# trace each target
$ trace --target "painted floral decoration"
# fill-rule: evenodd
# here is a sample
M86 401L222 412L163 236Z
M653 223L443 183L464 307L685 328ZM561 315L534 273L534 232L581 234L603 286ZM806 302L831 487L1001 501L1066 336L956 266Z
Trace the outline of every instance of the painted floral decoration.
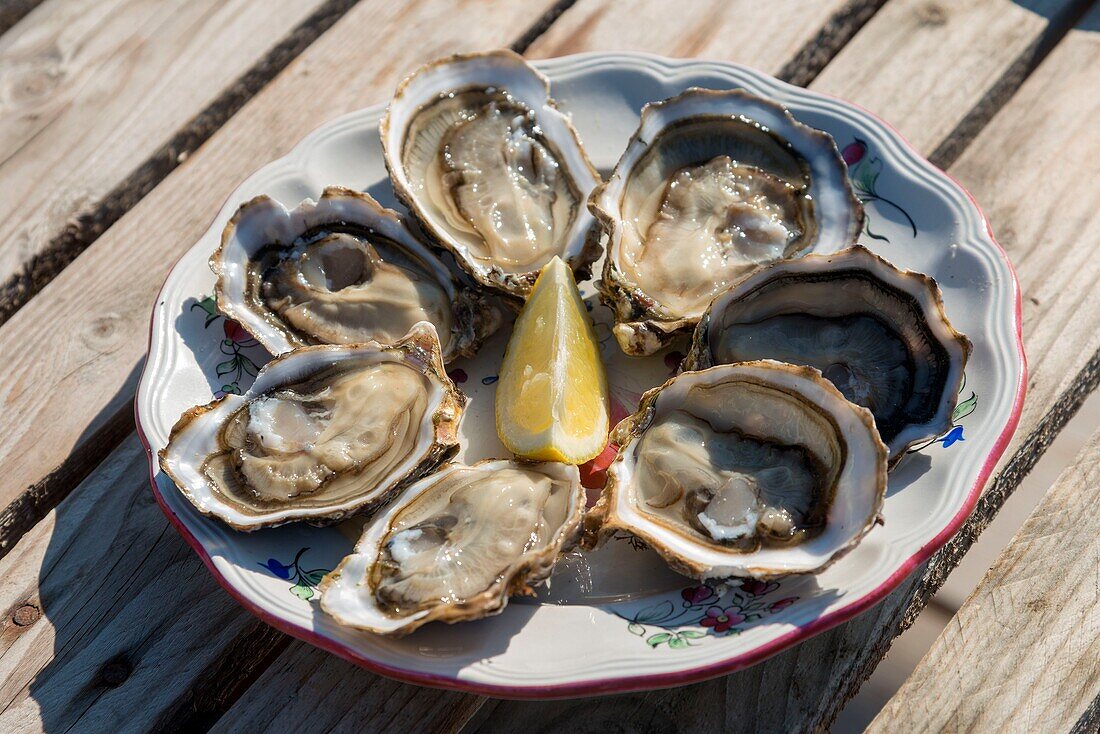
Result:
M242 350L258 347L258 342L242 327L236 322L224 317L217 309L213 296L207 296L191 304L191 310L198 308L205 314L204 328L208 328L218 320L222 320L224 338L220 342L219 346L221 353L228 358L216 365L216 373L219 379L226 380L215 393L215 397L220 397L226 394L242 394L243 390L242 381L244 377L256 378L260 365Z
M730 587L725 584L712 585L708 583L682 588L679 603L669 598L639 610L631 616L615 613L628 622L627 628L630 633L642 637L652 649L666 644L670 649L681 649L698 644L698 641L709 636L717 637L738 634L751 624L787 608L800 598L792 595L774 600L775 593L781 589L779 581L742 580L738 587Z
M960 421L973 413L977 409L978 398L975 392L971 391L969 397L961 398L965 394L966 376L964 372L959 394L960 398L952 414L952 421L955 425L946 433L925 443L910 449L910 453L921 451L936 443L940 443L943 448L948 448L957 443L965 441L964 428Z
M301 565L302 556L308 551L310 547L302 547L289 564L284 564L273 558L258 564L278 578L293 581L294 585L289 588L290 592L299 598L305 600L311 600L315 595L315 588L330 569L318 568L306 570Z
M911 216L901 205L881 195L878 190L877 183L883 168L882 158L871 154L867 142L859 138L855 139L841 150L841 155L848 167L850 180L857 196L864 204L875 202L888 206L902 215L911 229L913 238L917 237L917 228ZM870 213L865 213L864 227L868 236L874 239L888 242L889 238L872 230Z

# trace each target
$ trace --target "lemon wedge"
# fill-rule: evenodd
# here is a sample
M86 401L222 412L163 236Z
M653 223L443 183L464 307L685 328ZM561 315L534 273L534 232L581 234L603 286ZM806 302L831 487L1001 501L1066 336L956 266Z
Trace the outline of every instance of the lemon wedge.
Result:
M569 267L556 256L542 270L515 323L499 373L495 407L497 432L504 445L517 456L534 460L581 464L600 454L605 448L609 427L609 415L607 382L593 327Z

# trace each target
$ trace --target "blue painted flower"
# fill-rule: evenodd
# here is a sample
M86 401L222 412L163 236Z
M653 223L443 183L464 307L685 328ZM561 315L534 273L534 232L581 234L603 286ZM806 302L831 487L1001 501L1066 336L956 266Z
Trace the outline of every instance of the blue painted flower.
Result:
M964 441L965 439L963 435L964 429L962 425L953 427L952 430L941 439L942 443L945 448L949 447L955 443L960 441Z
M293 566L289 565L285 565L273 558L269 558L265 563L260 563L260 565L268 570L274 575L282 579L289 579L290 577Z

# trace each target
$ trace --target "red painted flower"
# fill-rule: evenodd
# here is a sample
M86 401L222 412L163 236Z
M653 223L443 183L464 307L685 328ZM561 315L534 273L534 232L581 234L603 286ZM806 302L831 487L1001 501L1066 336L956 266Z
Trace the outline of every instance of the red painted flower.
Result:
M695 605L705 602L714 596L714 591L709 587L705 585L684 588L681 592L681 597L690 604Z
M223 323L223 327L226 338L237 344L245 344L253 341L251 335L235 321L226 318Z
M789 597L777 601L770 605L769 610L774 613L786 608L793 604L799 597Z
M708 609L705 616L700 620L700 624L705 627L712 628L715 633L724 633L730 630L733 626L744 622L746 618L738 607L731 607L724 610L715 606Z
M845 146L841 153L843 159L848 166L853 166L859 162L864 156L867 150L867 146L862 140L856 139L855 141Z
M778 582L767 582L755 579L747 579L741 583L741 590L747 594L756 597L763 596L773 591L779 587Z

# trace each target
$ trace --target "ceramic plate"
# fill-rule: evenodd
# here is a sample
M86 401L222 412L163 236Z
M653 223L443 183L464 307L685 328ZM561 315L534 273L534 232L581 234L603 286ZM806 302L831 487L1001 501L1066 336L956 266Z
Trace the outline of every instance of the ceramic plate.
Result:
M319 610L317 583L354 546L362 521L326 528L297 525L244 534L200 515L156 465L155 457L182 411L222 393L244 391L268 356L241 328L219 315L212 304L213 276L207 264L225 223L241 201L267 193L290 207L333 183L365 190L388 206L396 206L383 164L377 128L384 103L340 117L313 132L287 156L262 167L236 190L202 238L179 261L166 281L153 311L149 352L136 403L140 432L149 452L154 491L161 507L225 588L249 610L284 631L385 675L424 684L513 697L568 696L683 684L747 666L859 613L883 597L948 538L967 516L1016 425L1026 380L1020 336L1019 288L1010 264L976 205L956 183L917 154L888 125L851 104L783 83L759 72L729 63L669 60L646 55L588 54L535 63L553 82L553 95L572 117L592 160L604 174L611 169L636 125L642 104L674 95L691 86L746 89L786 104L797 118L834 135L868 215L861 242L899 266L932 274L940 284L950 319L975 342L952 432L917 450L890 477L883 523L852 552L819 576L764 582L697 585L668 571L654 553L629 536L616 537L594 554L569 556L536 599L516 599L498 617L459 625L432 624L401 640L341 628ZM465 461L506 455L493 430L494 381L507 336L506 328L473 359L451 364L450 373L471 398L462 433ZM615 420L633 409L641 392L667 379L682 356L675 348L645 360L624 358L609 332L610 316L589 282L581 287L594 316L608 370Z

